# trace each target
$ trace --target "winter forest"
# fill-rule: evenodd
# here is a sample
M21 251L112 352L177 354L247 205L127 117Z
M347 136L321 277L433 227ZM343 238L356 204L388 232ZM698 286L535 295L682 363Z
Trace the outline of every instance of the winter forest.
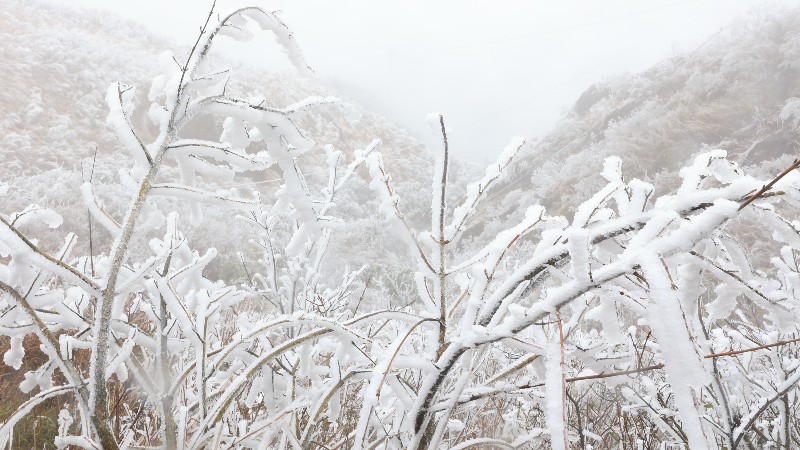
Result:
M34 1L8 0L0 12L0 324L0 449L284 449L288 450L381 449L733 450L800 449L800 9L758 10L714 36L696 50L675 55L643 72L608 78L590 85L552 131L536 139L509 136L495 163L480 168L454 157L446 115L428 115L432 145L424 146L401 128L315 82L313 68L280 15L264 7L211 8L191 47L172 49L134 24L106 17L73 14ZM293 75L270 75L232 64L212 50L222 41L247 41L261 33L273 36L295 69ZM118 36L140 35L136 43Z

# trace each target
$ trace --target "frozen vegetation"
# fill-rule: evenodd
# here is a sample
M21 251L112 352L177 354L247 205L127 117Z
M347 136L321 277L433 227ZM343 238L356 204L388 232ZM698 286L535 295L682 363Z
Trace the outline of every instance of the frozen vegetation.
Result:
M132 26L13 0L0 13L3 82L17 89L0 97L7 112L0 119L0 330L3 359L0 448L171 449L524 449L787 449L800 447L800 329L800 159L795 145L800 125L800 9L758 14L709 40L702 47L637 75L605 80L591 87L552 133L537 141L511 137L495 163L480 171L452 159L445 116L428 116L435 147L424 150L397 128L320 88L287 27L270 11L256 7L210 13L194 47L164 54L161 43L136 29L143 41L112 48L102 40ZM245 40L272 32L297 70L297 79L261 78L249 68L229 69L213 47L221 39Z

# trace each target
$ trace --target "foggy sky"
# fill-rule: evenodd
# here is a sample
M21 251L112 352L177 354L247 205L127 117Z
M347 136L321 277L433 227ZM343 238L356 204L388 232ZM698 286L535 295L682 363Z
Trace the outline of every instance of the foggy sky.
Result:
M426 113L435 111L443 113L450 128L453 153L478 162L493 158L514 135L534 137L543 135L588 86L606 76L643 70L675 52L693 49L725 25L754 7L771 4L779 0L688 0L680 1L602 0L435 0L376 1L372 0L282 0L268 1L218 0L217 9L222 13L246 3L283 11L281 17L292 28L308 60L322 81L352 99L392 120L420 137L427 138ZM194 40L212 2L195 0L48 0L55 3L112 10L184 45ZM246 62L286 70L286 65L267 37L251 43L225 46ZM780 0L787 5L798 1Z

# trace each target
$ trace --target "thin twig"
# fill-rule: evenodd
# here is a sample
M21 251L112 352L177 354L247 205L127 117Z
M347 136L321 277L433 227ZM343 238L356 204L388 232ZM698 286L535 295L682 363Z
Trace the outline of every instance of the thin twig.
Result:
M438 228L439 263L438 276L439 284L438 288L439 292L439 311L440 309L437 359L441 356L446 348L445 344L447 324L447 303L446 280L447 275L446 260L446 247L448 242L445 238L445 229L446 195L447 180L449 165L449 147L447 134L443 116L439 114L439 123L443 141L442 170L440 185L441 189L439 201L438 218Z
M88 236L89 240L89 245L90 259L89 257L91 275L93 278L97 275L95 273L94 260L94 250L93 233L91 212L87 207ZM89 183L91 184L93 181L93 175L95 167L97 154L97 147L95 144L95 150L93 158L92 165L90 171Z
M770 189L775 183L794 170L800 166L800 158L794 161L790 166L778 175L754 194L750 196L741 203L738 209L740 211L748 205L760 197Z
M727 356L731 356L755 351L759 350L773 347L786 345L791 343L800 342L800 338L795 339L778 341L773 343L750 348L746 349L738 350L734 350L726 352L717 353L706 355L705 354L704 358L715 358Z
M583 376L576 377L566 378L566 383L596 379L601 379L614 377L621 376L638 373L660 369L664 368L664 363L653 365L645 367L617 372L604 372L599 374Z

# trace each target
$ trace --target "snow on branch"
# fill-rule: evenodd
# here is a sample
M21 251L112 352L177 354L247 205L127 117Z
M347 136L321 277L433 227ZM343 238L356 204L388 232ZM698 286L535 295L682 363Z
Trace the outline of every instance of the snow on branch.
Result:
M149 168L153 163L153 159L148 150L144 144L137 135L130 121L129 116L130 112L126 111L126 102L130 102L134 96L134 88L130 86L126 86L119 83L109 87L106 96L106 101L109 108L109 113L107 117L106 122L112 130L116 133L117 137L133 158L141 169Z
M100 290L100 286L90 278L73 267L60 260L53 257L38 248L34 243L29 240L18 230L8 222L4 218L0 217L0 240L9 250L12 256L17 255L23 257L37 266L49 272L81 287L93 295L97 295Z
M271 162L266 154L249 155L238 149L234 149L229 145L217 142L198 140L184 139L172 143L169 147L168 153L183 154L206 158L211 158L229 164L234 170L241 171L249 171L264 170L270 166Z
M495 163L487 166L484 177L466 187L467 192L466 197L461 205L454 209L452 222L447 226L446 235L448 240L452 240L457 238L459 233L463 232L464 226L471 215L474 214L482 200L486 198L485 193L490 187L501 179L504 172L511 163L516 155L526 142L526 139L517 137L513 139L501 153Z
M121 230L119 223L108 213L103 208L94 193L91 183L87 182L82 184L81 188L84 203L87 207L93 218L99 222L113 236L118 236Z

